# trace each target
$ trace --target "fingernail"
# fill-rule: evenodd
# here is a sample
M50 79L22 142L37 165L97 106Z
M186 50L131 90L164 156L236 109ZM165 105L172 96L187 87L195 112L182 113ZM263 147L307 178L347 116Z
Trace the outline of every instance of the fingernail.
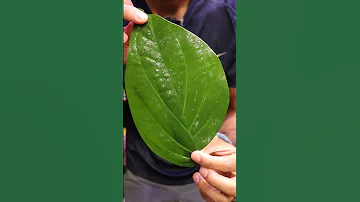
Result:
M191 156L192 160L196 162L196 163L200 163L201 159L201 157L199 153L197 152L199 151L194 151Z
M201 166L199 173L200 171L200 174L204 177L202 178L207 178L208 174L208 170L202 167Z
M193 179L195 183L195 184L199 184L200 180L200 178L198 174L195 174L194 177L194 179Z
M146 14L143 12L139 10L137 11L136 12L135 18L140 21L142 21L146 19L147 18L147 14Z

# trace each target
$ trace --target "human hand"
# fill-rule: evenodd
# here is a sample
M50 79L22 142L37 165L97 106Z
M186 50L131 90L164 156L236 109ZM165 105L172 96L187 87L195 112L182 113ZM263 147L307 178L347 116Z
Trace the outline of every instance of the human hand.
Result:
M206 202L229 202L236 198L236 147L235 147L216 136L205 148L200 151L194 151L191 155L192 160L199 164L201 166L199 171L193 175L193 180L197 185L200 191L201 195Z
M134 23L137 24L145 24L143 23L147 22L148 18L147 14L134 7L131 1L132 0L124 0L124 11L123 16L125 20L129 21L129 24L125 27L123 29L123 42L124 46L123 47L124 53L123 58L124 56L124 65L126 62L129 44L129 40Z

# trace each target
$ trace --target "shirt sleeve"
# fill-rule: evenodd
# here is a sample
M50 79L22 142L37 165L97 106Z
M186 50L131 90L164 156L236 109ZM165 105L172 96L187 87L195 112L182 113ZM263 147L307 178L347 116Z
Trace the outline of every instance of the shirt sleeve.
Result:
M228 19L231 21L232 25L232 29L229 33L233 35L229 36L230 42L226 52L228 52L223 57L219 57L222 62L228 83L229 88L236 88L236 4L234 0L225 0L225 8L228 15Z

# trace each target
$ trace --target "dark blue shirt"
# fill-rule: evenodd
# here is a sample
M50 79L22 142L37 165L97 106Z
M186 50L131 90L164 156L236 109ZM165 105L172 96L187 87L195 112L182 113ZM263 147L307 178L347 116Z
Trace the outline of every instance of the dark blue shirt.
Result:
M181 24L186 29L203 39L215 53L220 55L220 59L226 75L229 87L236 88L236 36L235 32L236 22L236 0L191 0L187 11ZM182 185L192 183L192 176L199 168L198 166L193 168L185 168L174 165L164 160L151 151L146 145L139 134L132 119L128 103L124 101L124 125L127 129L126 148L126 152L127 168L134 174L143 178L157 183L171 185ZM144 0L132 0L134 6L143 9L146 13L151 14L151 12ZM124 22L125 26L128 23Z

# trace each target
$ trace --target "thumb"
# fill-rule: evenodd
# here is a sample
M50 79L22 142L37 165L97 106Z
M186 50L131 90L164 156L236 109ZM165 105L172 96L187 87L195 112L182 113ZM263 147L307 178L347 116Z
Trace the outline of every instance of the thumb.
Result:
M203 152L199 151L193 151L191 155L191 159L198 164L203 167L224 172L232 172L236 170L236 154L234 151L232 154L224 156L213 156Z

